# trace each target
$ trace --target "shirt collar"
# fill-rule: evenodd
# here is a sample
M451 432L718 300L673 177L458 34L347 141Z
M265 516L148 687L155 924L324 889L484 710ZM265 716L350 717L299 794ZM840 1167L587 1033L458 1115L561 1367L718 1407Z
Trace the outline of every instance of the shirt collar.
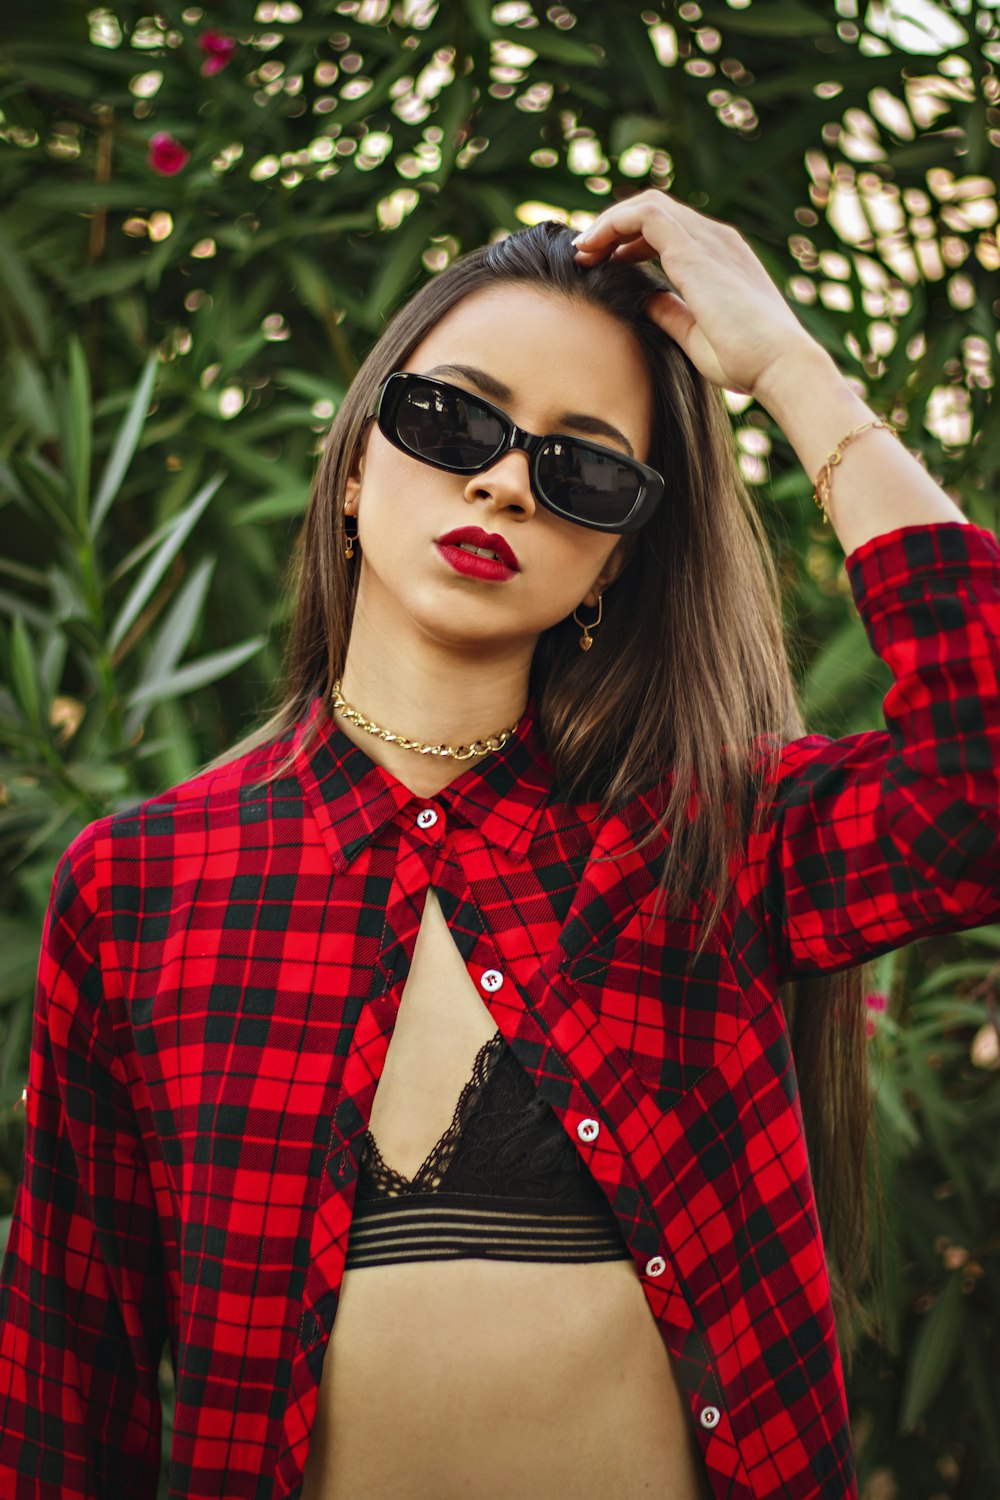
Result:
M338 871L343 869L396 816L409 807L436 803L445 809L446 817L471 826L517 861L523 860L553 786L552 765L538 738L536 705L532 699L505 745L462 772L432 799L417 795L351 741L336 724L323 694L316 694L295 729L293 739L297 773ZM302 749L304 737L315 729L315 737Z

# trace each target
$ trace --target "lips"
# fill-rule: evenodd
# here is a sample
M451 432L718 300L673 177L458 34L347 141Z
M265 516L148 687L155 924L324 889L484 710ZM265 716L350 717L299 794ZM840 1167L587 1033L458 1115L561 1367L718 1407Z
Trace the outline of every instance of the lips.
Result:
M519 564L515 555L507 542L497 534L490 534L477 527L468 526L456 529L438 538L438 544L458 546L463 543L495 553L499 560L512 570L519 571Z

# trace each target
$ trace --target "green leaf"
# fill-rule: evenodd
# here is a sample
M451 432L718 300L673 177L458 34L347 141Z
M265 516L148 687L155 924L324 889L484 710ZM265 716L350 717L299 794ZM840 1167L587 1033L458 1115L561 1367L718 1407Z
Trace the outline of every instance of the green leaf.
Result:
M42 177L20 194L20 202L28 207L54 209L69 213L105 208L118 209L139 213L172 206L177 188L167 179L158 177L147 185L123 181L104 183L86 180L73 182L51 177Z
M958 1272L951 1274L930 1310L926 1315L911 1347L901 1400L900 1431L911 1431L926 1413L947 1378L960 1344L965 1324L965 1307L961 1290L962 1275Z
M42 610L25 599L4 589L0 589L0 610L13 616L19 616L36 629L45 629L50 623L48 615Z
M726 7L717 12L720 23L729 32L756 36L779 37L797 37L828 36L832 29L828 14L823 9L812 10L786 0L770 0L768 4L736 11Z
M284 480L284 487L294 486L300 478L295 472L268 456L253 444L241 441L227 424L214 437L214 448L231 466L259 483L279 484Z
M106 513L116 497L135 451L145 423L159 362L158 353L149 355L109 454L95 496L90 518L89 531L91 538L95 536Z
M82 533L85 527L89 493L92 437L91 391L89 373L83 348L77 336L72 335L69 342L69 365L65 399L63 445L72 502L78 530Z
M50 817L42 823L26 840L20 848L18 854L8 865L8 869L12 871L29 861L35 852L49 843L70 818L74 816L78 809L70 801L55 809Z
M12 412L20 416L28 425L32 433L41 441L46 441L56 436L58 428L54 418L52 397L38 361L26 349L13 344L9 352L11 372L11 388Z
M836 710L837 706L850 698L851 692L857 690L859 683L866 683L872 658L870 648L860 621L852 618L847 620L815 656L800 689L804 712L813 720Z
M11 683L15 700L29 725L39 733L43 731L41 698L32 645L22 615L16 615L13 621L10 642L10 661Z
M64 476L44 459L36 454L12 457L12 470L27 493L54 523L62 534L76 543L79 539L70 510L70 499Z
M461 135L473 108L473 91L470 79L458 76L438 100L434 119L436 127L442 132L441 151L441 164L436 170L425 177L424 182L442 187L452 172L456 156L461 148Z
M225 675L257 653L266 643L266 636L256 636L237 646L206 654L173 672L148 681L127 696L126 703L130 708L141 703L160 702L200 688Z
M126 598L112 626L108 640L109 647L113 650L119 645L149 599L175 556L222 483L225 476L219 473L205 484L190 503L172 521L166 535Z
M479 201L485 214L495 223L510 230L521 227L516 213L517 201L506 189L493 182L466 179L462 185L465 192ZM551 202L550 196L547 192L547 179L542 178L539 185L543 189L541 196Z
M345 394L345 387L343 383L324 374L304 370L283 368L276 373L275 383L283 385L312 403L318 400L332 400L337 407Z
M886 1070L879 1079L876 1095L877 1109L884 1126L892 1130L896 1142L910 1149L916 1149L920 1142L920 1133L915 1119L905 1103L899 1084L892 1071Z
M636 114L626 113L616 117L612 122L609 137L609 149L612 155L616 159L633 145L641 143L651 146L658 146L669 140L670 128L660 117L648 114Z
M367 327L374 331L395 308L401 296L422 272L421 257L439 223L437 213L428 204L423 213L418 207L400 228L385 236L385 248L381 273L373 279L365 305L364 313Z
M19 335L18 342L26 342L43 356L48 354L51 342L51 330L44 300L30 272L0 222L0 306L13 333Z
M5 56L8 65L18 78L37 88L73 98L92 98L99 86L96 76L60 59L52 52L31 41L16 40L5 38Z
M989 1340L990 1330L989 1324L981 1330L970 1319L963 1341L963 1361L968 1382L977 1411L979 1423L978 1435L982 1440L989 1464L1000 1470L1000 1433L998 1429L998 1415L995 1369L991 1365L984 1348L984 1336Z
M563 34L539 27L529 31L512 33L498 30L496 34L500 37L504 35L534 50L540 58L570 67L603 68L608 67L608 58L601 53L596 44L591 44Z
M231 524L238 525L268 521L303 515L309 502L310 485L304 480L301 484L274 490L234 510Z
M924 998L933 996L944 990L952 990L958 982L973 978L985 978L990 967L985 958L981 957L961 961L936 967L912 992L914 998ZM929 1007L922 1007L923 1012Z
M117 260L82 269L69 292L69 300L72 304L87 303L100 298L116 295L141 282L146 281L154 265L154 251L133 252Z
M621 53L621 62L634 76L634 93L629 102L640 109L650 102L654 107L654 111L665 121L676 122L677 112L673 95L677 87L671 72L659 62L647 27L639 14L628 7L624 7L616 18L616 31Z
M209 557L201 561L182 587L166 615L150 647L148 656L134 691L139 694L147 684L172 672L189 643L199 620L215 565L216 559ZM145 718L144 711L133 710L124 721L123 735L126 742L130 743Z
M67 774L79 790L89 796L101 798L108 798L126 791L131 783L127 769L121 765L111 762L95 764L78 760L67 767Z
M51 627L39 661L39 679L46 700L50 702L57 695L65 665L68 644L64 631Z
M19 577L22 583L27 583L33 588L45 588L45 583L48 578L38 567L25 567L24 562L14 562L6 558L0 558L0 573L7 573L11 577Z

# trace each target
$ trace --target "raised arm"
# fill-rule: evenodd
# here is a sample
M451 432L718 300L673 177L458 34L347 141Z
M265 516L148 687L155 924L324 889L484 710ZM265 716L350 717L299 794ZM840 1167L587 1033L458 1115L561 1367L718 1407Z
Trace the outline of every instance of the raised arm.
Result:
M782 427L809 478L815 483L827 459L851 431L877 418L848 384L831 357L804 328L743 237L733 226L708 217L660 190L649 189L608 207L576 241L578 261L585 266L606 258L635 261L657 258L675 290L653 294L645 307L650 318L681 346L698 370L715 384L755 397ZM906 525L965 520L961 512L890 430L873 426L850 440L829 472L831 481L827 512L846 554L874 536Z

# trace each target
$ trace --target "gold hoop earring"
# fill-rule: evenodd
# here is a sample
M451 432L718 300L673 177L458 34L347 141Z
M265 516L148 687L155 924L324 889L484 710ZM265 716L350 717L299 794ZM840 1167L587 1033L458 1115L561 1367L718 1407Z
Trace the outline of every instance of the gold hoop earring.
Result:
M579 620L575 609L572 617L577 624L582 626L583 632L579 642L580 648L585 651L591 648L593 640L589 630L600 624L602 616L602 597L598 594L598 614L596 620L588 624Z
M358 534L357 519L345 512L342 521L342 527L344 534L346 543L344 551L345 558L350 559L354 556L354 550L353 543L357 540ZM353 532L348 532L347 525L348 520L354 521L354 528Z

